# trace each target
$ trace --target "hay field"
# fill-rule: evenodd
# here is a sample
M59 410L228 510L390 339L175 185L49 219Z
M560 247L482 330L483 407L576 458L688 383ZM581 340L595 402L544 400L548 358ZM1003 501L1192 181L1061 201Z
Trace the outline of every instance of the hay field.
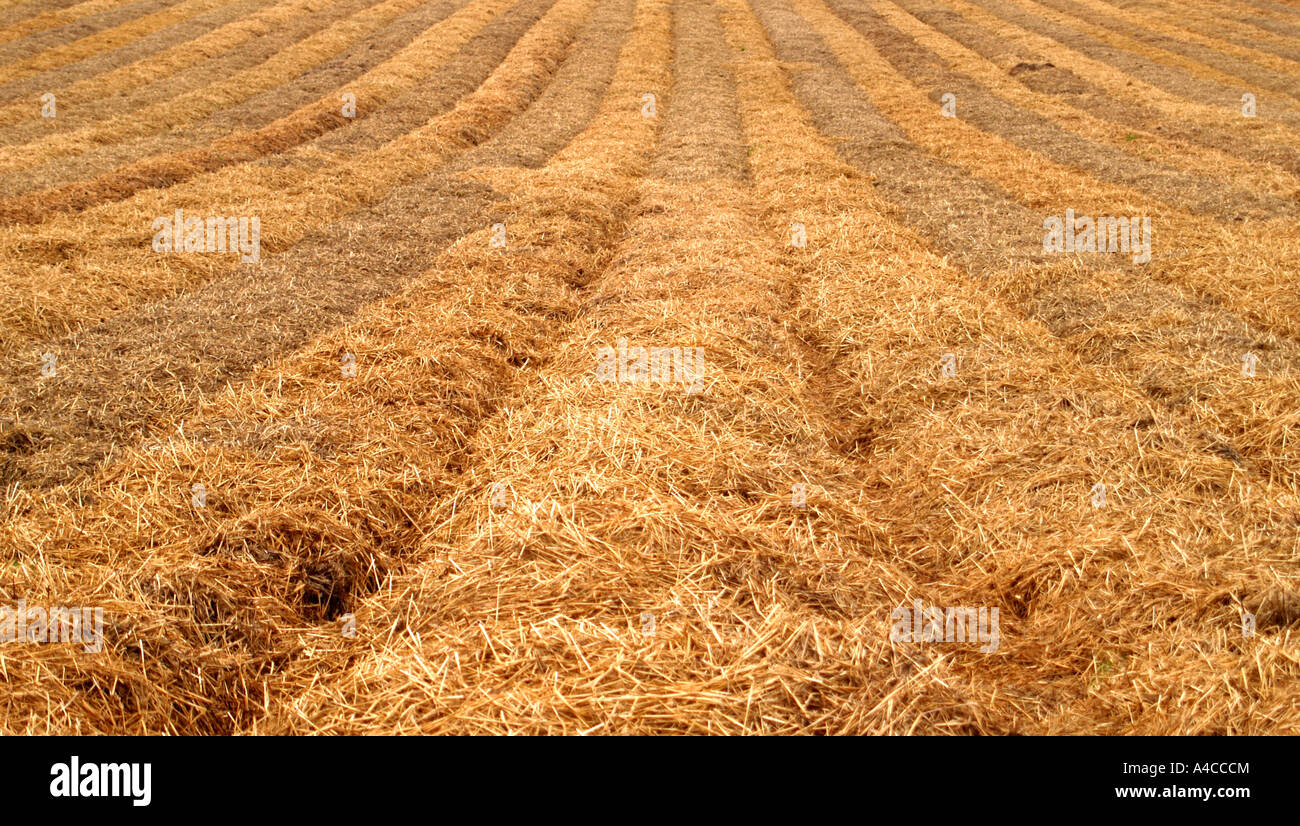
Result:
M1295 0L50 0L0 0L0 732L78 734L1300 734L1300 3Z

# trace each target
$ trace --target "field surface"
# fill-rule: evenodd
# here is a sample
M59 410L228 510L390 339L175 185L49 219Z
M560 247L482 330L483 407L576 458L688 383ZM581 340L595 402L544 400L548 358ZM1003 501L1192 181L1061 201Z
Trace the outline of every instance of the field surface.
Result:
M0 0L0 732L19 733L1296 734L1300 724L1300 2L1287 0Z

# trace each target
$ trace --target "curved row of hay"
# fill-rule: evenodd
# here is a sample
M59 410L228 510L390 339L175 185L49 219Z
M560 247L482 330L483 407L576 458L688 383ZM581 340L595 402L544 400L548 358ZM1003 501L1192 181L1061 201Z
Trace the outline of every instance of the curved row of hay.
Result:
M1021 25L1025 21L1015 15L1004 17L994 14L982 6L960 0L944 0L944 4L971 20L998 32L1000 36L1058 66L1069 66L1069 71L1118 100L1139 100L1172 121L1194 121L1210 126L1236 125L1241 116L1239 100L1224 98L1217 107L1193 100L1191 91L1186 94L1167 90L1130 72L1123 71L1081 50L1059 42ZM1268 115L1262 115L1242 127L1254 138L1286 146L1295 144L1295 128L1286 124L1269 122Z
M114 660L82 663L95 711L91 721L66 719L65 725L213 731L238 730L269 710L260 704L320 668L322 655L346 657L355 644L340 634L339 616L353 601L379 587L387 570L417 551L429 506L451 491L455 458L479 422L506 400L532 350L548 347L548 331L563 315L549 313L543 274L556 279L551 289L564 290L563 276L609 245L614 228L607 211L619 196L629 149L653 137L653 123L639 116L636 89L662 87L664 10L642 8L596 124L534 178L506 172L496 185L519 192L506 205L513 234L524 237L532 226L542 240L562 233L568 240L535 253L534 266L521 271L518 258L491 246L489 227L466 236L441 255L435 267L399 296L365 310L352 325L311 342L302 351L212 400L185 421L179 440L163 438L105 468L94 482L96 506L29 504L30 512L9 521L10 539L48 567L32 576L36 582L78 571L67 592L98 582L123 601L119 612L138 621L115 630ZM585 169L599 140L623 149L608 161L609 180L587 177L576 189L571 170ZM307 433L318 439L308 466L296 448L285 452L278 443ZM581 18L591 11L591 0L560 0L555 16ZM41 669L61 652L37 648L25 668ZM202 510L190 505L191 484L204 484L211 497ZM338 365L341 348L356 356L356 377L342 375ZM144 578L113 573L139 564L150 568ZM21 726L40 726L40 707L31 707ZM144 663L134 663L140 643L147 648ZM78 695L56 695L61 709ZM586 197L590 209L571 209ZM202 685L219 685L204 697Z
M414 274L408 269L463 233L482 227L495 193L468 185L454 173L457 166L525 162L566 140L565 134L589 118L586 101L599 92L611 66L598 50L619 36L619 3L588 18L589 2L568 2L552 7L476 90L460 99L454 108L373 153L357 153L354 164L383 159L372 167L331 167L306 179L301 194L286 201L283 193L270 193L259 208L274 204L280 216L292 218L295 209L317 209L298 230L299 243L250 268L230 262L211 272L206 286L151 306L144 318L114 317L100 326L42 346L58 354L59 375L41 379L24 353L3 369L5 410L18 420L14 434L26 447L4 459L4 479L24 476L33 487L74 478L114 444L191 408L197 400L366 303L397 289ZM343 199L331 199L327 185L344 194L358 186L370 209L334 224L348 209ZM140 254L138 259L164 271L167 256ZM357 271L367 274L365 283L355 284Z
M194 167L203 168L204 164L190 165L185 159L194 160L184 153L177 157L166 156L158 158L133 171L129 168L117 172L100 182L88 192L84 185L68 186L62 193L67 203L61 206L57 197L50 197L60 193L45 193L39 196L33 195L23 200L27 205L13 204L20 214L26 214L34 210L44 215L51 209L75 208L79 205L105 196L118 197L125 184L127 193L133 187L158 181L158 175L173 169L183 175L190 174ZM215 157L211 162L224 163L224 156L217 146L199 152L199 160ZM235 145L243 145L241 140L232 138L229 142ZM310 114L300 110L297 116L310 118ZM318 100L317 107L325 104ZM102 190L102 194L95 194Z
M1245 124L1240 117L1227 121L1219 117L1213 122L1189 118L1175 106L1159 106L1144 94L1129 94L1125 83L1104 88L1087 67L1052 60L1035 49L1035 44L1052 41L1034 41L1019 24L988 14L976 18L958 13L932 0L893 0L893 4L902 8L930 28L954 38L1000 68L1016 82L1032 90L1058 98L1069 107L1127 127L1136 132L1156 133L1193 144L1207 145L1260 164L1273 164L1294 172L1300 169L1300 154L1287 145L1253 139L1254 121ZM1239 101L1224 112L1241 114ZM1130 151L1142 152L1140 143Z
M106 201L124 198L142 189L169 186L200 173L278 153L350 123L371 109L350 110L343 96L353 95L353 102L365 101L367 107L379 107L411 88L419 78L440 70L458 50L512 4L511 0L474 0L445 19L390 59L343 88L343 92L329 94L261 128L235 131L199 148L147 158L91 180L0 202L0 221L38 222L60 212L74 212Z
M65 134L54 134L35 142L3 149L4 171L13 171L58 157L83 151L97 144L111 143L156 132L182 127L283 83L288 79L341 53L355 42L422 4L417 0L390 0L359 13L278 53L258 66L177 97L164 100L144 109L85 126ZM400 76L404 63L396 55L368 72L375 79L359 78L354 92L362 102L374 82L382 89ZM443 32L440 28L451 22L445 17L406 46L402 59L419 52ZM313 103L307 110L328 110L342 118L340 91ZM461 13L468 13L471 6L458 2L440 4L449 13L461 6ZM482 6L474 3L474 12Z
M93 320L106 318L141 301L199 285L239 265L238 256L159 255L148 245L154 234L153 219L182 210L192 215L240 215L261 217L263 254L285 251L311 229L379 199L394 186L431 171L461 149L479 142L527 105L564 54L583 16L557 9L548 16L546 25L534 26L493 76L449 110L371 150L353 153L316 151L310 144L276 155L276 163L239 163L196 176L188 166L177 171L186 181L164 189L146 189L123 201L72 214L60 214L35 227L15 226L0 230L0 245L11 257L0 269L0 285L8 292L29 297L22 305L6 305L0 315L0 328L5 330L4 348L12 354L26 342L44 339Z
M813 134L776 136L793 144L775 155L787 164L771 195L786 209L825 210L821 217L800 213L809 227L826 226L826 246L844 250L845 274L836 280L835 257L818 249L818 294L804 309L834 348L841 400L862 417L844 440L863 461L863 487L875 493L889 558L905 559L931 584L921 592L952 591L967 598L929 599L940 604L1000 604L1018 653L960 665L966 652L922 651L934 659L901 671L920 685L887 697L918 708L918 718L938 722L954 712L998 730L999 697L1005 729L1186 731L1194 718L1148 704L1179 683L1214 720L1201 730L1248 725L1241 686L1220 689L1222 677L1192 676L1202 653L1189 637L1223 645L1217 658L1255 657L1232 651L1233 613L1163 591L1157 582L1193 584L1201 574L1173 549L1184 543L1213 559L1218 520L1231 510L1238 529L1255 532L1240 548L1271 561L1294 565L1293 494L1234 485L1230 466L1198 456L1195 443L1124 383L1090 369L982 296L982 290L934 260L914 259L906 231L871 213L872 195L846 172L824 174L846 190L842 202L799 187L810 166L792 147L815 145ZM744 15L727 17L755 75L769 77L753 109L764 112L780 99L779 78L759 50L761 33ZM1114 478L1122 504L1099 513L1085 503L1089 478ZM1276 686L1263 702L1282 710L1290 703L1283 676L1291 666L1279 645L1272 649ZM1138 659L1098 698L1096 664ZM957 382L943 380L936 357L946 348L958 354ZM1241 570L1225 565L1229 578L1259 576L1249 559ZM1163 690L1146 697L1133 686L1155 679ZM877 249L883 272L863 265ZM1172 616L1183 624L1177 630L1154 618ZM960 691L953 686L985 681L979 690ZM897 605L919 594L897 593ZM1150 416L1149 430L1132 427ZM839 163L823 148L825 163Z
M1147 4L1140 6L1124 7L1108 6L1089 0L1087 6L1094 10L1109 13L1108 17L1098 19L1129 31L1152 30L1166 36L1172 48L1186 49L1191 45L1206 48L1195 52L1211 58L1216 51L1276 67L1283 72L1295 74L1300 67L1295 59L1295 43L1261 26L1258 16L1249 21L1234 19L1232 15L1225 14L1225 4L1212 2L1174 13L1166 4Z
M1035 15L1069 27L1118 50L1182 70L1189 76L1237 91L1227 102L1237 102L1242 92L1269 89L1289 106L1295 103L1295 81L1284 78L1300 71L1300 65L1295 61L1260 51L1164 26L1158 18L1148 13L1130 13L1096 0L1077 0L1084 8L1058 12L1050 3L1031 0L1011 0L1019 7ZM1130 23L1141 21L1137 32L1145 32L1148 41L1154 35L1172 36L1179 39L1161 41L1166 46L1154 46L1143 40L1115 30L1119 21Z
M1071 276L1037 262L1002 273L981 273L1001 288L1035 296L1037 314L1048 316L1058 329L1078 326L1082 322L1071 313L1101 303L1122 309L1103 320L1094 314L1085 347L1158 389L1158 398L1179 405L1195 398L1194 408L1206 429L1219 434L1227 450L1251 455L1263 475L1295 483L1298 458L1290 444L1298 398L1296 349L1268 333L1295 338L1291 277L1299 252L1290 213L1265 222L1249 231L1195 217L1150 196L1054 165L1036 153L974 129L960 120L926 116L929 103L846 25L836 21L817 0L796 0L793 6L821 32L872 99L917 144L975 177L992 179L1009 196L1042 216L1063 214L1068 207L1083 215L1149 215L1160 229L1158 246L1172 246L1167 237L1196 254L1189 256L1180 249L1157 251L1149 265L1101 268ZM1169 332L1190 314L1199 328L1219 334L1218 346L1176 347ZM1254 348L1268 365L1257 380L1241 376L1240 357ZM1158 323L1167 335L1144 348L1130 345L1133 335ZM1068 296L1058 293L1052 301L1036 292L1055 282L1078 284ZM1161 297L1151 280L1171 282L1175 289ZM977 217L957 215L963 224Z
M1053 162L1037 152L967 125L961 118L938 118L925 94L904 79L850 27L834 19L818 0L795 0L795 8L815 26L876 105L907 134L908 138L948 163L962 167L974 176L991 180L1022 203L1048 215L1061 215L1069 207L1081 215L1153 216L1159 226L1161 250L1152 255L1154 277L1188 287L1226 303L1263 328L1294 337L1300 312L1290 274L1300 259L1300 239L1293 231L1295 214L1288 212L1270 220L1243 225L1222 223L1190 214L1172 200L1179 196L1174 190L1163 198L1078 173L1078 168Z
M133 43L141 38L191 17L219 8L224 0L183 0L179 3L159 2L152 3L159 10L135 18L121 24L77 39L65 44L45 49L28 57L7 63L4 67L6 79L18 79L63 66Z
M260 129L326 96L370 70L456 9L456 2L421 4L348 45L344 52L290 76L272 81L272 86L187 124L184 129L149 130L120 142L97 145L76 153L53 158L6 176L0 194L9 198L43 190L56 190L85 179L112 173L116 169L147 159L173 155L207 146L235 132ZM112 107L77 107L74 113L83 125L149 106L160 97L173 99L195 88L209 87L212 78L235 74L293 46L297 42L370 4L370 0L347 0L324 13L303 18L297 25L281 29L273 36L257 39L255 53L245 55L242 50L184 72L172 83L152 84L123 97ZM531 5L520 3L492 21L462 45L451 63L479 60L478 52L497 54L497 42L503 37L517 40L522 30L519 18L531 16ZM427 76L385 105L366 109L360 120L396 107L409 108L408 102L421 97L442 101L442 88ZM324 134L356 132L360 129L330 129ZM339 111L342 115L347 101L338 95Z
M1158 158L1160 162L1205 178L1232 184L1252 193L1293 194L1300 190L1300 177L1273 164L1240 158L1228 151L1166 134L1154 130L1109 120L1070 103L1054 93L1028 86L1017 77L963 43L928 25L889 0L869 0L866 6L877 15L876 25L886 30L893 29L898 39L913 44L912 48L931 58L933 65L942 65L960 81L965 81L1008 106L1049 119L1052 124L1099 144L1105 144L1131 156L1136 150L1141 156ZM961 102L960 89L953 89ZM968 115L963 100L962 111Z
M1294 430L1295 425L1294 416L1286 415L1269 416L1260 410L1251 415L1251 406L1247 405L1243 406L1244 410L1226 411L1222 409L1231 404L1227 400L1242 392L1250 394L1253 402L1257 403L1268 399L1274 407L1274 411L1281 412L1287 407L1287 400L1295 398L1294 363L1286 369L1290 376L1279 376L1277 381L1271 382L1269 389L1257 389L1248 382L1236 375L1234 367L1231 362L1233 356L1229 355L1229 364L1222 364L1218 379L1223 390L1221 402L1217 410L1202 411L1205 420L1210 420L1226 413L1226 418L1230 420L1236 416L1242 416L1268 430L1278 439L1267 445L1253 445L1261 448L1253 453L1269 462L1278 460L1278 468L1286 468L1286 477L1282 480L1288 483L1292 483L1291 468L1294 468L1294 457L1290 457L1287 445L1291 440L1287 433ZM1252 562L1245 562L1246 568L1257 565L1261 567L1256 572L1268 570L1275 576L1280 575L1285 576L1289 566L1295 565L1295 542L1294 529L1286 527L1286 512L1293 506L1283 497L1284 508L1279 510L1279 525L1283 532L1277 537L1279 541L1278 550L1268 561ZM1131 329L1115 331L1115 342L1135 341L1132 349L1138 350L1143 343L1149 341L1164 343L1165 347L1174 342L1162 342L1168 325L1173 321L1166 316L1141 316L1141 312L1149 308L1137 307L1130 310L1139 319L1145 321L1145 325L1139 327L1138 321L1134 321ZM1111 290L1121 295L1135 280L1139 284L1143 279L1140 272L1129 271L1113 277L1097 278L1098 285L1087 277L1081 280L1089 292ZM1036 274L1032 271L1020 271L1008 276L1009 284L1001 285L1002 289L1010 291L1026 289L1022 282L1028 278L1032 278ZM1267 540L1259 535L1255 541L1242 540L1242 549L1254 549ZM1232 471L1242 483L1256 485L1262 484L1250 475ZM1132 382L1140 375L1139 371L1130 373L1118 373L1115 378L1122 382ZM1174 478L1180 483L1174 486L1175 491L1181 486L1190 484L1190 476L1185 472ZM1165 722L1152 720L1147 723L1147 731L1160 731ZM1244 700L1242 696L1235 695L1235 690L1220 698L1239 704ZM1206 700L1214 693L1207 690L1211 679L1203 677L1203 682L1197 691L1206 692ZM1102 329L1087 329L1089 337L1094 338L1102 336L1110 330ZM1145 424L1140 424L1141 429L1160 422L1161 415L1155 415ZM1190 436L1195 433L1195 425L1189 429L1186 423L1177 426ZM1004 501L1009 503L1020 503L1024 501L1022 497L1008 496ZM1214 445L1211 449L1222 455L1229 453L1222 445ZM1103 341L1092 341L1097 347L1103 354L1108 348ZM1204 545L1194 541L1189 543L1204 554ZM1188 453L1193 454L1205 449L1189 445ZM1287 610L1278 615L1289 618L1283 622L1294 622ZM1180 729L1172 721L1166 731L1176 731ZM1278 489L1290 492L1293 484L1286 484ZM912 192L918 189L917 182L911 182L909 188ZM908 320L914 319L916 312L910 312L905 314ZM1265 679L1271 682L1278 679L1278 675L1270 675ZM1146 421L1148 416L1136 416L1135 421ZM1286 692L1278 696L1278 702L1287 699ZM1074 371L1061 371L1061 375L1073 375ZM1189 662L1187 668L1188 674L1195 670ZM1045 464L1044 470L1054 466L1055 462ZM914 455L909 455L909 463L918 459ZM1183 546L1183 542L1175 540L1173 546ZM1187 652L1187 656L1195 659L1196 653ZM1214 254L1223 255L1223 250L1214 250ZM1263 484L1268 485L1268 475L1264 476ZM1058 307L1048 307L1047 311L1056 311ZM1231 632L1230 621L1224 627ZM1223 466L1229 466L1228 462L1217 462ZM998 476L996 481L1005 481L1004 477ZM980 527L985 528L984 520L980 520ZM1175 416L1174 423L1178 423L1180 416ZM1186 618L1186 613L1179 613L1179 617ZM1256 393L1246 392L1249 387ZM1290 350L1294 353L1294 345L1290 345ZM1096 355L1096 350L1087 355ZM912 444L923 444L918 440ZM1214 564L1206 561L1206 566ZM1187 722L1192 718L1182 718ZM1212 318L1215 312L1209 311ZM1213 472L1222 473L1222 469ZM1220 505L1211 505L1217 509ZM1198 440L1193 437L1193 444ZM1211 467L1204 467L1208 472ZM1032 284L1027 288L1032 290ZM923 459L920 464L926 464ZM1146 570L1144 565L1140 570ZM1205 313L1205 309L1198 312ZM927 186L922 183L921 187Z
M68 104L83 105L109 95L121 94L145 85L164 80L198 63L244 46L249 40L269 34L274 28L282 27L304 14L318 14L331 4L327 0L278 0L194 38L174 45L150 56L104 72L81 78L70 84L47 89L67 108ZM0 108L0 123L8 124L30 118L31 101L14 97L14 102Z
M20 145L49 137L56 133L70 133L82 127L189 93L264 63L281 52L368 7L377 5L380 0L332 0L313 13L296 15L236 47L207 56L180 70L159 74L152 80L88 100L67 101L59 92L85 83L90 83L148 59L134 50L118 50L95 59L0 86L0 93L9 101L4 108L24 116L3 131L3 145ZM402 24L400 18L351 45L347 51L288 79L277 88L292 96L296 87L332 68L337 72L350 71L358 49L375 47L383 40L385 32ZM186 26L159 32L156 54L178 44L183 46L205 30L202 18ZM56 118L30 118L30 103L50 93L58 106ZM236 117L270 93L262 91L230 110L222 110L199 123L206 124L224 117ZM221 9L234 21L254 13L257 7L247 2ZM84 155L127 149L129 145L104 145ZM367 67L363 60L360 71Z
M1 20L4 21L0 30L0 43L22 38L41 31L66 25L87 16L110 9L119 4L116 0L86 0L82 2L73 1L63 8L43 9L37 3L17 1L4 4Z
M867 185L837 161L786 90L759 28L740 4L726 4L755 188L751 194L727 184L648 186L612 268L590 283L571 338L517 407L477 432L473 495L438 524L430 560L369 601L358 617L387 631L344 678L314 685L272 731L837 731L1253 731L1255 713L1291 728L1294 666L1276 639L1254 650L1233 641L1235 595L1264 604L1274 583L1251 566L1295 567L1294 494L1237 487L1223 463L1204 458L1178 418L1157 413L1146 434L1129 431L1149 410L1138 392L1081 364L988 300L888 219ZM1002 604L1012 650L1002 659L888 646L888 607L919 597ZM593 378L595 348L619 335L665 342L710 341L710 389L696 400L666 388L610 387ZM1087 485L1101 474L1116 480L1119 512L1099 515L1086 506ZM934 357L957 341L973 377L939 380ZM1218 535L1225 510L1251 530L1243 557ZM790 217L806 220L810 249L781 256ZM800 478L814 483L806 516L791 506L787 491ZM1263 657L1262 686L1222 679ZM1217 581L1218 604L1188 598L1207 576ZM1204 569L1170 551L1171 539L1205 553ZM509 490L503 508L492 510L494 482ZM1027 445L1046 442L1051 454L1024 456Z
M1145 4L1143 8L1161 15L1163 19L1179 27L1215 38L1228 39L1240 44L1244 40L1255 47L1283 56L1294 56L1297 52L1293 38L1300 30L1300 20L1293 12L1289 17L1283 8L1273 9L1257 6L1245 8L1246 13L1240 20L1235 17L1242 9L1234 4L1217 0L1189 8L1165 1Z

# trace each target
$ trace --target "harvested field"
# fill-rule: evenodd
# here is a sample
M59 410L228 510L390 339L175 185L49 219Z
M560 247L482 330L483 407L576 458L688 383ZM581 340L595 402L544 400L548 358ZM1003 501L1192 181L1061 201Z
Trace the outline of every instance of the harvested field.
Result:
M1296 734L1300 725L1300 3L1288 0L563 0L63 0L0 6L0 606L41 606L40 626L0 626L5 734ZM60 636L51 617L67 605L95 618Z

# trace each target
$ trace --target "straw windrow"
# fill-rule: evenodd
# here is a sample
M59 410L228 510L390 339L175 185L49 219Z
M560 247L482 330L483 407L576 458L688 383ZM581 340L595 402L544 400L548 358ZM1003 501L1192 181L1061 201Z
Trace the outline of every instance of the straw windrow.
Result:
M69 24L75 20L113 7L118 0L86 0L86 2L73 3L70 7L36 13L29 17L4 25L0 30L0 42L6 42L24 37L34 33Z
M316 224L381 198L393 186L429 172L461 150L480 142L526 106L557 66L588 6L586 2L557 4L547 18L524 37L493 76L450 110L374 150L353 155L316 153L302 147L285 154L292 160L275 165L239 164L163 190L147 190L120 204L97 207L79 215L54 218L35 228L16 227L0 232L0 247L11 250L18 262L0 267L0 284L31 297L29 303L0 310L0 324L11 352L23 341L66 332L90 318L106 318L138 301L202 283L237 266L238 257L194 256L159 256L150 249L151 222L178 209L260 217L264 255L288 248ZM96 238L117 239L106 248ZM114 277L126 271L133 273L129 280ZM57 275L77 272L77 281Z
M90 102L107 94L124 92L147 83L153 83L218 54L237 47L251 39L267 33L274 27L283 26L298 15L318 12L329 5L329 0L279 0L251 14L242 16L199 37L173 46L158 53L93 77L80 80L64 88L50 89L64 104ZM30 116L30 104L24 100L0 108L0 123L9 124Z
M100 727L125 714L149 729L222 731L247 724L261 714L264 690L256 684L283 669L303 645L345 656L352 647L337 634L337 618L418 546L431 507L453 503L455 464L480 421L500 405L529 363L541 360L556 325L564 319L569 272L599 269L618 222L619 204L632 196L624 186L654 136L654 123L640 117L635 89L663 87L664 11L658 3L645 3L598 122L542 170L532 175L497 174L504 189L515 194L502 210L523 246L562 234L566 240L533 256L505 255L490 245L491 230L474 233L452 246L429 273L400 296L368 310L350 327L314 342L296 356L215 399L181 426L188 437L160 440L104 469L93 488L99 504L83 511L72 500L13 519L9 538L29 552L39 542L45 562L78 559L73 588L96 581L128 557L148 569L138 578L107 583L125 613L142 619L121 631L109 664L86 663L88 680L128 679L128 704L108 693L94 698ZM274 441L310 432L321 436L317 467L303 476L294 451L280 451ZM239 681L239 693L189 702L196 681ZM212 491L211 509L196 513L175 491L189 491L191 476ZM341 345L356 354L357 382L343 382L335 365ZM140 642L153 653L146 678L127 676ZM40 540L32 529L50 517L66 526ZM288 414L307 430L265 429ZM563 2L556 9L581 16L591 3ZM186 657L205 664L197 677L178 667ZM41 668L41 657L62 654L37 650L35 660L14 667ZM287 499L276 489L295 478L297 491ZM346 476L350 492L341 497L337 482ZM196 526L207 536L196 545L190 537ZM250 604L238 594L258 592Z
M239 268L194 291L141 309L52 344L65 368L51 381L33 382L27 364L10 364L0 374L0 407L19 419L29 446L4 460L1 475L21 475L28 489L73 482L107 455L136 440L159 421L178 420L204 398L277 357L292 353L313 335L344 321L361 306L395 292L426 268L456 238L482 228L493 214L498 194L487 186L464 180L461 173L476 166L529 166L542 163L590 122L613 73L617 55L608 45L620 43L633 13L631 2L600 6L581 26L578 38L535 99L492 138L454 158L428 176L397 187L370 208L309 232L299 243L263 266ZM443 92L454 100L457 91L448 76ZM93 414L107 407L116 413L107 418ZM361 238L383 241L357 248ZM462 89L473 88L474 79L464 78ZM484 73L496 67L488 54ZM242 307L239 315L229 313L232 303Z
M218 7L223 0L183 0L160 10L108 29L76 39L68 44L48 49L28 58L8 63L2 67L4 81L14 80L78 61L120 47L137 39L191 17Z
M147 183L171 184L164 171L170 168L204 168L202 160L215 169L215 161L228 155L256 157L274 146L282 150L323 131L344 124L340 95L348 91L370 106L380 104L444 59L505 5L503 1L489 2L472 2L429 28L397 54L342 89L258 130L232 134L202 151L152 159L122 170L107 180L92 182L91 192L76 199L65 193L42 193L31 199L10 201L0 208L0 219L7 221L38 221L48 212L67 211L94 203L95 186L119 198L136 191L117 181L138 178L137 188ZM159 104L150 110L21 147L5 147L0 154L6 160L0 171L17 169L102 142L118 141L154 130L176 128L260 89L241 76L232 84L200 90ZM306 65L321 61L324 43L341 50L353 36L415 7L418 0L392 0L303 42L251 71L270 80L283 81L288 52L300 52ZM240 151L246 144L254 149ZM366 105L357 112L364 116Z
M1073 73L1097 86L1118 99L1137 97L1172 120L1190 120L1210 125L1223 125L1240 115L1233 101L1224 101L1228 104L1218 107L1169 92L1074 49L1021 27L1015 23L964 0L943 0L944 4L954 9L963 16L997 31L999 35L1020 44L1056 65L1069 66ZM1271 123L1265 112L1249 124L1249 133L1253 136L1280 143L1295 142L1296 127L1281 123Z
M1053 122L1082 136L1131 151L1136 147L1168 164L1208 177L1222 178L1254 191L1284 194L1294 197L1300 192L1300 177L1268 163L1247 162L1225 151L1199 146L1186 139L1172 139L1152 130L1135 130L1093 115L1056 96L1032 89L958 41L927 25L887 0L869 0L868 6L902 33L933 52L950 67L972 78L1012 104L1050 117Z

